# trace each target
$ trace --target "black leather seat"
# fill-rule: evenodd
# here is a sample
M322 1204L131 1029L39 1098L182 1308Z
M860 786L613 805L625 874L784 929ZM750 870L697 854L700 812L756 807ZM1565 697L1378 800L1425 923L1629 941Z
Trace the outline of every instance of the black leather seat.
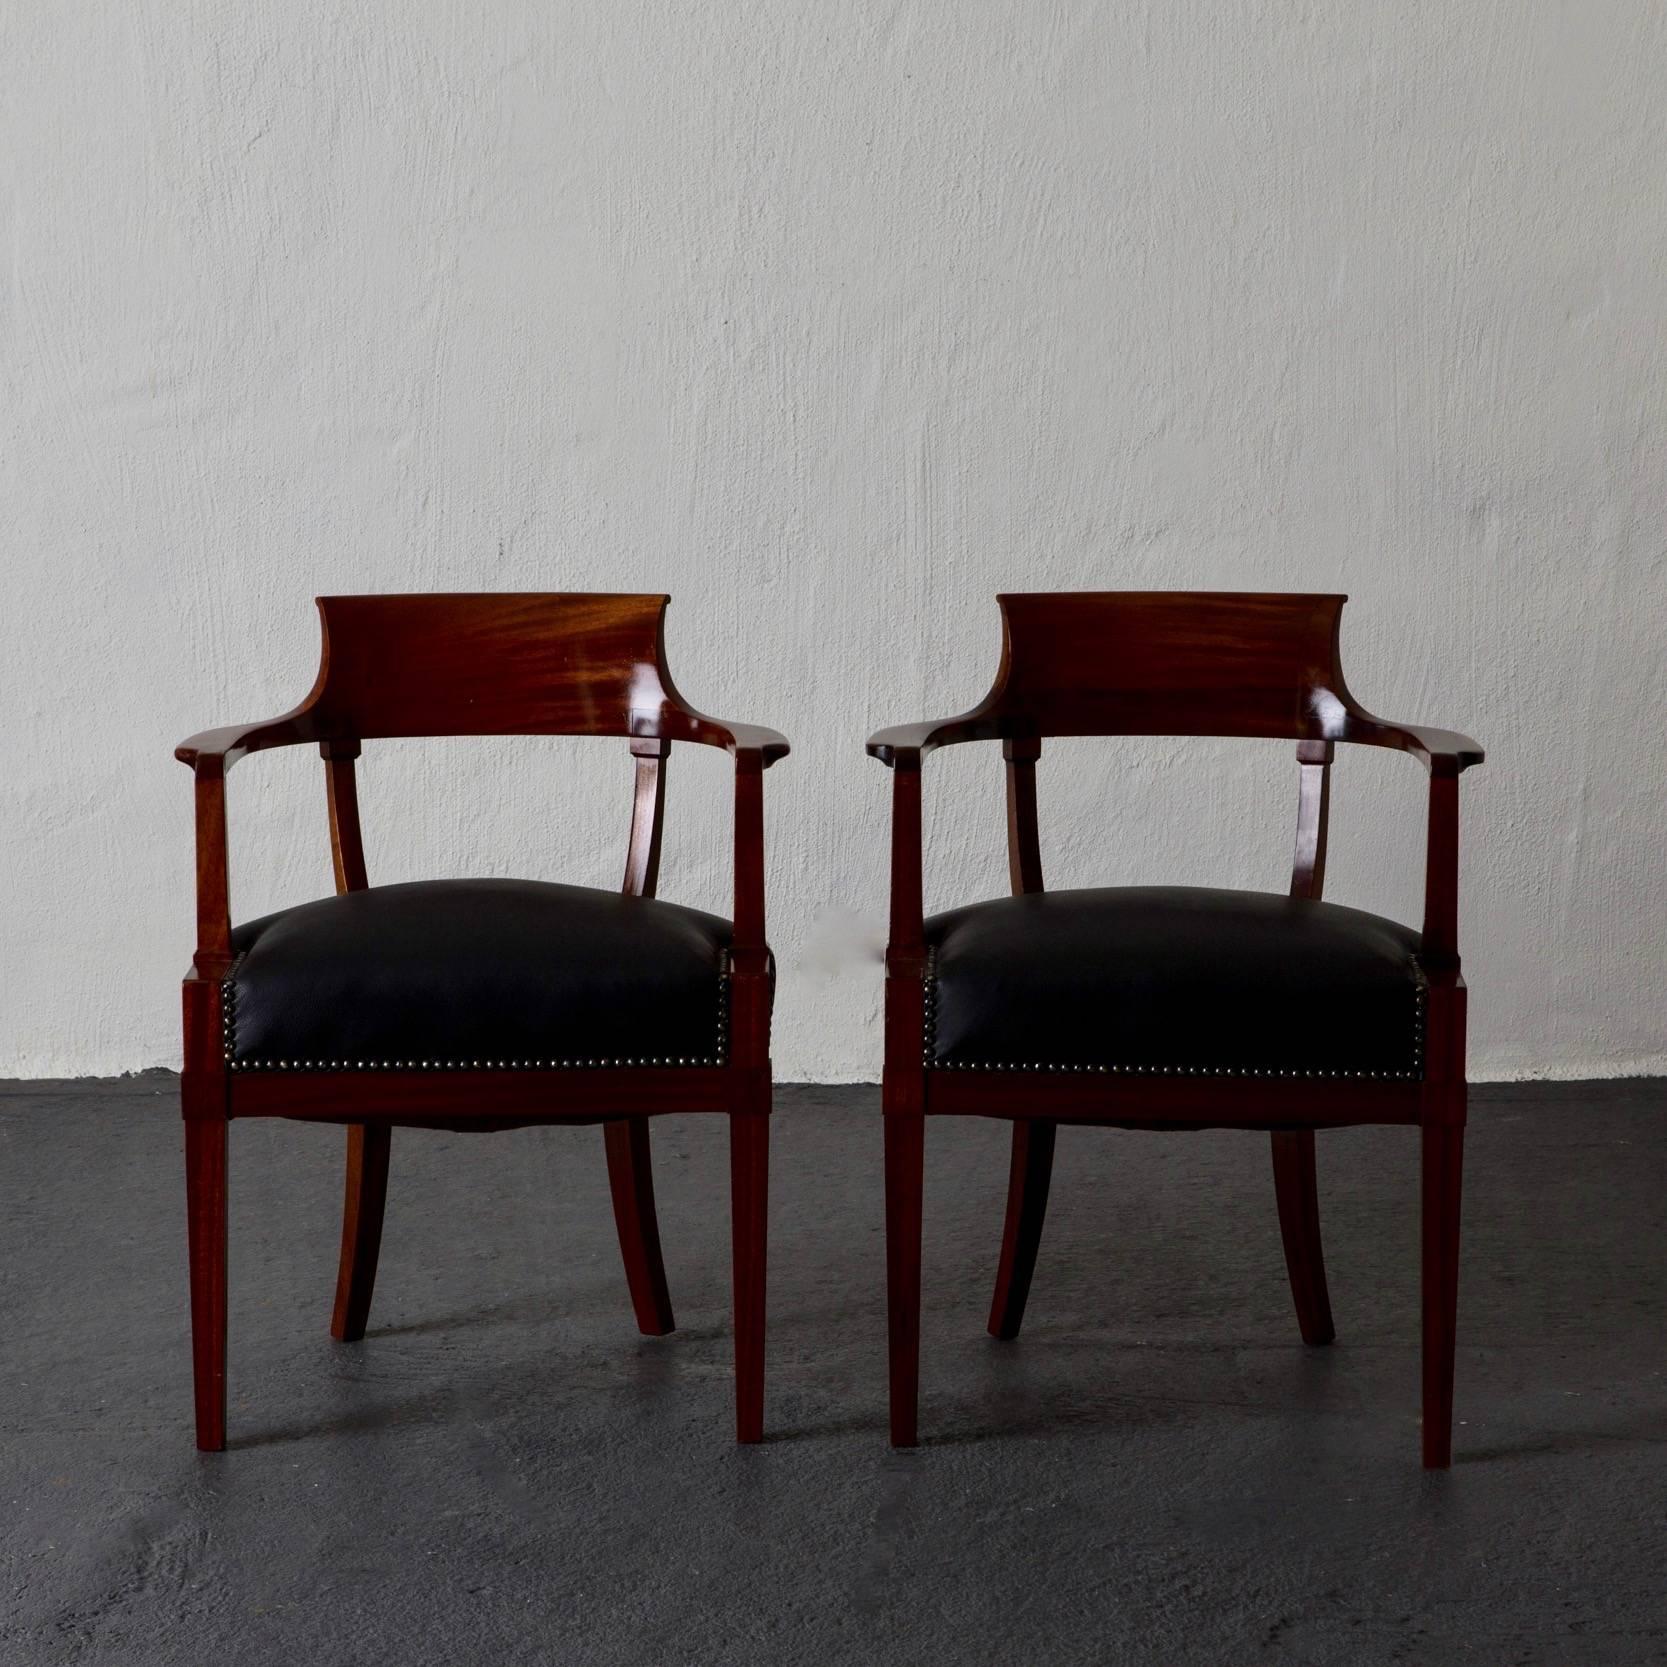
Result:
M226 1048L233 1070L718 1065L726 1049L728 921L677 905L593 889L533 881L488 879L395 884L319 900L246 923L232 934L236 959L228 984Z
M927 989L926 1061L929 1067L983 1070L1071 1070L1115 1073L1422 1078L1424 984L1418 963L1419 934L1394 922L1352 908L1270 894L1194 888L1112 888L1027 894L959 908L925 921L931 966Z

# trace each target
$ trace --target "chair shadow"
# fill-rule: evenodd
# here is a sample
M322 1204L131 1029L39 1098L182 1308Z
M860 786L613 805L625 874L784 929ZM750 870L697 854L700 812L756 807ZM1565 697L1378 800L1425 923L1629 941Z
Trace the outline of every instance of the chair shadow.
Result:
M227 1451L252 1450L317 1439L357 1436L378 1433L402 1424L440 1423L458 1398L452 1394L438 1393L427 1397L349 1411L303 1424L285 1425L227 1439Z
M467 1384L441 1385L426 1394L394 1402L340 1411L306 1422L266 1428L229 1438L227 1450L248 1450L310 1440L377 1434L399 1425L442 1425L459 1417L459 1408L470 1399ZM709 1326L678 1329L663 1338L636 1333L627 1310L619 1353L623 1370L630 1373L638 1390L658 1393L675 1387L682 1364L675 1349L655 1345L723 1340L730 1336L727 1327ZM533 1299L498 1305L490 1312L366 1331L366 1343L380 1336L437 1334L470 1325L493 1322L528 1323L549 1315L549 1307ZM348 1372L340 1380L347 1386L361 1383L356 1372ZM357 1352L361 1344L335 1345ZM362 1353L354 1364L369 1362Z
M545 1324L558 1325L573 1317L574 1311L562 1308L552 1297L532 1294L470 1311L366 1328L364 1343L380 1340L443 1334L482 1327ZM730 1335L727 1324L679 1325L664 1335L688 1342L711 1341ZM644 1342L657 1340L652 1336L637 1332L631 1320L629 1305L621 1302L625 1335Z
M471 1310L465 1313L439 1316L397 1324L367 1327L364 1341L370 1342L378 1339L428 1335L486 1326L536 1323L559 1319L559 1312L549 1297L529 1296Z
M1667 1446L1667 1411L1659 1414L1645 1415L1609 1427L1580 1431L1551 1431L1525 1437L1519 1441L1466 1450L1455 1440L1454 1466L1490 1463L1513 1459L1542 1458L1549 1455L1591 1455L1608 1449Z
M761 1446L793 1445L797 1443L850 1435L883 1436L887 1428L886 1416L883 1410L867 1417L834 1418L823 1422L804 1422L785 1428L767 1428Z

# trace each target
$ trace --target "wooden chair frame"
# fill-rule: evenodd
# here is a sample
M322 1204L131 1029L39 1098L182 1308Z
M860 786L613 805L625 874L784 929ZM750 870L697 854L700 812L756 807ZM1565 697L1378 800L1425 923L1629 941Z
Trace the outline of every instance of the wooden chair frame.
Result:
M1059 1123L1152 1129L1241 1128L1271 1131L1277 1212L1300 1330L1306 1343L1325 1344L1334 1336L1320 1238L1315 1170L1315 1130L1361 1124L1416 1125L1422 1140L1423 1463L1434 1469L1450 1464L1462 1152L1466 1110L1464 983L1457 944L1458 776L1485 756L1476 742L1454 732L1376 719L1350 695L1340 673L1339 634L1343 597L1204 593L1002 595L1003 653L993 690L976 708L956 718L882 729L870 738L867 751L893 770L890 933L886 959L884 1105L892 1443L910 1447L917 1439L922 1181L925 1117L959 1113L1014 1121L1007 1210L988 1330L999 1339L1017 1336L1034 1270ZM1210 735L1294 738L1300 771L1291 896L1320 899L1324 881L1331 767L1338 741L1411 752L1429 771L1429 805L1421 968L1428 982L1423 1081L1296 1080L1250 1077L934 1070L925 1061L927 951L923 933L921 763L937 747L999 740L1005 761L1010 882L1014 894L1043 890L1035 779L1043 738L1091 735Z
M705 717L679 696L665 664L663 622L667 596L505 594L319 598L323 652L316 685L296 709L274 720L201 732L176 749L195 778L197 949L183 987L185 1140L197 1446L207 1451L225 1448L228 1124L235 1118L278 1116L348 1126L345 1205L332 1335L345 1342L363 1338L375 1281L393 1126L491 1130L538 1124L601 1124L626 1278L641 1332L663 1335L673 1324L659 1242L650 1163L649 1117L668 1112L724 1112L730 1123L738 1440L762 1439L772 974L765 934L763 771L790 750L777 731ZM354 766L364 741L383 737L493 734L617 736L628 739L636 770L623 892L652 898L658 877L667 762L673 741L722 747L735 758L733 935L729 953L729 1048L721 1066L563 1069L234 1071L223 1042L226 985L233 968L225 776L244 755L274 747L316 743L322 758L337 893L367 887Z

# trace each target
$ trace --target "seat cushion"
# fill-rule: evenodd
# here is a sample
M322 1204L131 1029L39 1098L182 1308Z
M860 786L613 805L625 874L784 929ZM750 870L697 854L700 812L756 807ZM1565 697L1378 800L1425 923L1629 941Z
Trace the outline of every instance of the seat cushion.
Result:
M233 933L234 965L227 983L226 1053L234 1069L487 1068L721 1064L726 1051L728 921L689 908L587 888L533 881L485 879L394 884L312 902L244 924Z
M1113 1073L1421 1078L1424 983L1418 963L1419 935L1394 922L1346 907L1270 894L1191 888L1116 888L1038 893L976 904L930 918L926 1062L934 1068L1097 1071Z

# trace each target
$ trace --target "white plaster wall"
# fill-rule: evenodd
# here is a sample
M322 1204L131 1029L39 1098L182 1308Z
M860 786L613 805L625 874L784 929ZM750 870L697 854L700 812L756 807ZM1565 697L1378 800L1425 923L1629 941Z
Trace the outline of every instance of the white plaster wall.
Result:
M0 1074L102 1073L177 1061L177 985L192 943L189 779L170 747L195 727L274 714L307 688L315 663L314 593L433 588L668 589L673 669L699 705L786 729L796 753L768 777L773 934L783 966L776 1057L784 1079L876 1075L879 979L864 942L882 916L888 778L861 753L871 725L956 710L985 691L996 657L998 588L1346 589L1345 648L1355 691L1381 713L1469 728L1491 755L1465 782L1464 930L1477 1076L1667 1070L1662 1018L1664 653L1667 643L1667 11L1655 0L1093 4L1046 0L726 0L722 3L12 0L0 7L0 558L2 562ZM619 744L537 741L376 745L362 771L372 878L513 872L617 884L630 775ZM1041 767L1050 883L1159 879L1283 886L1296 781L1284 744L1062 742ZM232 778L236 912L245 916L329 890L319 764L300 752L251 759ZM1408 759L1350 752L1337 773L1332 896L1417 919L1423 775ZM1003 890L998 760L971 748L928 764L935 903ZM726 760L678 755L663 895L723 908L728 875Z

